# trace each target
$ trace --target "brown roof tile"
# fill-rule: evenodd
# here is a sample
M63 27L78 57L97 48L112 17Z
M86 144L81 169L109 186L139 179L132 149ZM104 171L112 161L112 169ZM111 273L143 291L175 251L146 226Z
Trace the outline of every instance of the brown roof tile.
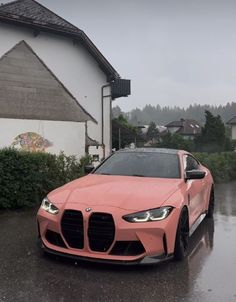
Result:
M47 25L55 27L61 27L70 31L77 32L81 31L76 27L57 15L56 14L37 2L33 0L17 0L0 6L0 14L3 14L19 19L27 20L39 25Z
M201 132L201 126L196 120L190 119L180 119L182 120L170 122L166 126L167 128L171 128L173 127L180 128L175 132L182 135L193 135L200 134Z

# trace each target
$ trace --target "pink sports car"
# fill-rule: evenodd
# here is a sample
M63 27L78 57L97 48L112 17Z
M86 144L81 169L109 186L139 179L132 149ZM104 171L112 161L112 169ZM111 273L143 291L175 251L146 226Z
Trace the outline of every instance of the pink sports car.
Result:
M103 163L93 170L91 166L86 166L86 172L90 174L67 184L51 192L43 200L37 215L40 248L45 252L85 260L126 264L145 263L154 263L173 257L178 260L182 260L187 254L189 238L205 216L212 217L214 209L214 192L213 181L210 171L205 167L190 153L181 150L144 148L118 151L106 159Z

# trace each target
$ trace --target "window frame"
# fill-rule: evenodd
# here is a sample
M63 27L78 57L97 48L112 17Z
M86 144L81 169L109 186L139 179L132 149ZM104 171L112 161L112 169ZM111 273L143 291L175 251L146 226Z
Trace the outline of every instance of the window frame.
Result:
M183 164L184 172L193 170L197 170L199 169L200 171L201 163L191 154L187 154L189 153L185 154L184 155L183 160ZM198 165L198 168L196 169L187 170L187 159L188 157L192 158Z

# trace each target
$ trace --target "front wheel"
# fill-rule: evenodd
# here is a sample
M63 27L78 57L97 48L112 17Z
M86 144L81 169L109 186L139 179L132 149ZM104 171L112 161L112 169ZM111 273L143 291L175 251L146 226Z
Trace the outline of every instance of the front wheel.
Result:
M186 209L184 208L181 213L180 216L178 225L177 230L175 243L174 258L179 261L183 260L187 254L189 238L189 227L188 214Z

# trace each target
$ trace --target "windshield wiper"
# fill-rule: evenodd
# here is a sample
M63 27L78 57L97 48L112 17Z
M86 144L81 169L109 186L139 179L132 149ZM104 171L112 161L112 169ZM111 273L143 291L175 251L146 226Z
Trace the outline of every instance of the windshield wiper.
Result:
M145 175L138 174L134 174L129 176L141 177L145 177Z

